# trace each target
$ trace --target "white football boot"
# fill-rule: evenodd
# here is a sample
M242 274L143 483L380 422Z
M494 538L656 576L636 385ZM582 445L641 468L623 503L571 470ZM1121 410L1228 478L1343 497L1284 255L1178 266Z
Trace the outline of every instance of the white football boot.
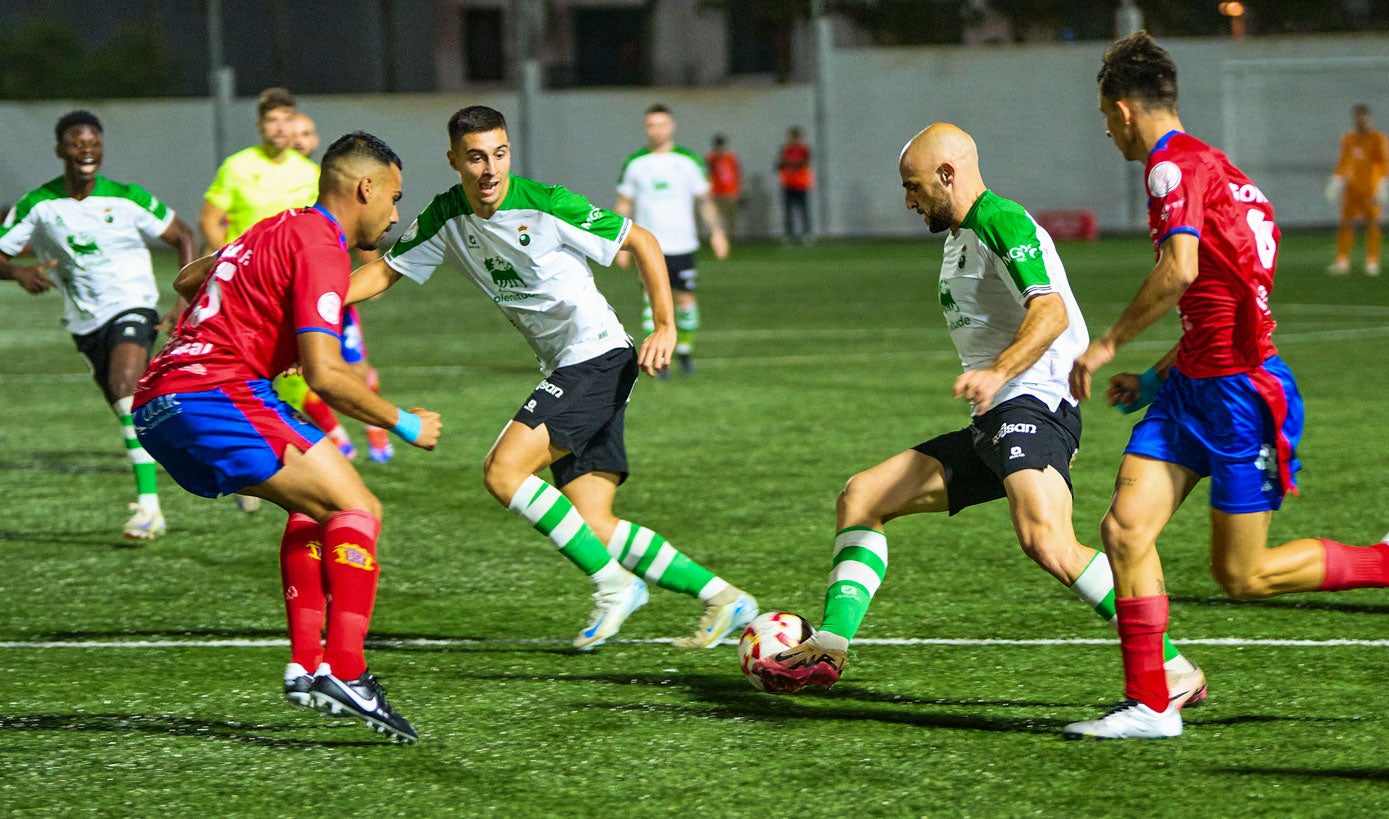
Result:
M123 534L126 539L145 540L151 540L164 534L167 528L165 519L161 511L150 512L142 508L137 504L131 503L127 508L135 512L124 525Z
M595 605L588 624L573 641L574 647L581 651L589 651L597 647L616 634L627 617L648 602L649 594L646 582L634 576L626 586L611 592L594 592L593 597Z
M679 638L673 641L674 646L682 648L712 648L730 634L747 626L758 614L758 603L752 596L734 587L730 586L711 599L707 605L697 631L694 635Z
M1163 712L1158 712L1143 704L1131 699L1122 701L1101 719L1067 724L1062 731L1065 739L1163 739L1181 736L1183 726L1179 706L1171 705Z

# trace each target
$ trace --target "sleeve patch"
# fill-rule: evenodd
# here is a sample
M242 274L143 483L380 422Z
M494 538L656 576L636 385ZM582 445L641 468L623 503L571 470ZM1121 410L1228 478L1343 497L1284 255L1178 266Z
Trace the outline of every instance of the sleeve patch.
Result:
M317 312L331 327L340 324L342 303L341 297L335 292L328 292L321 295L317 302Z
M1178 187L1182 180L1182 171L1173 161L1163 161L1156 164L1150 169L1147 179L1147 186L1151 197L1155 199L1162 199Z

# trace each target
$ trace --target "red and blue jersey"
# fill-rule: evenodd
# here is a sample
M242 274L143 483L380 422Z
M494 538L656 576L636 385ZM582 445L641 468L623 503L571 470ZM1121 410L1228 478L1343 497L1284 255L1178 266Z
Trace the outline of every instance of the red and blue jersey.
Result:
M1149 206L1149 230L1156 249L1173 234L1186 233L1199 238L1198 276L1181 297L1178 307L1183 329L1175 366L1188 377L1203 378L1251 372L1277 352L1271 338L1275 325L1268 303L1273 284L1280 233L1270 201L1221 151L1185 133L1173 130L1161 138L1151 151L1145 169Z
M351 262L344 234L335 219L324 208L316 207L289 210L261 221L218 253L218 260L167 344L151 364L137 386L135 405L140 406L159 395L210 390L232 383L271 378L299 359L298 334L319 331L341 339L343 304L350 282Z

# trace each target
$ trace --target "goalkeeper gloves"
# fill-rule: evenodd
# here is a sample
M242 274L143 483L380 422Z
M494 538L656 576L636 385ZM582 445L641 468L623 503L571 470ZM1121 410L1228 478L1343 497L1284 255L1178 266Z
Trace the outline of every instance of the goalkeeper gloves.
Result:
M1328 182L1325 191L1325 196L1328 202L1334 205L1338 203L1342 194L1345 183L1344 179L1339 176L1332 176Z

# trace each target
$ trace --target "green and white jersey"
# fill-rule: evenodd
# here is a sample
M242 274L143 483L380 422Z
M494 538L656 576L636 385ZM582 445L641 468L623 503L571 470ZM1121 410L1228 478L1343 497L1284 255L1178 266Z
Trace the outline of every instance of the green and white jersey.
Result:
M61 176L22 196L0 227L0 252L14 257L29 243L40 262L57 261L52 277L64 295L64 325L74 336L92 333L120 312L137 308L157 309L158 292L146 239L158 239L175 219L175 212L138 185L118 183L97 175L93 192L83 200L72 199L65 190Z
M699 245L695 221L694 199L709 193L710 186L702 159L697 154L681 146L674 146L671 151L655 152L645 148L632 154L625 161L617 189L618 193L634 200L634 221L654 235L666 255L694 253Z
M460 185L436 196L384 257L390 268L419 283L427 281L438 266L447 263L463 272L494 301L530 344L546 375L559 367L584 361L616 348L632 345L615 312L598 290L586 258L606 266L612 263L632 224L620 215L592 205L587 199L560 186L548 186L512 174L509 190L498 211L486 220L474 214Z
M968 212L959 230L947 235L939 283L939 299L951 337L965 371L987 369L1014 340L1025 316L1027 300L1038 295L1056 293L1063 297L1070 325L1033 366L1004 385L993 400L993 406L1020 395L1033 395L1054 411L1063 400L1076 404L1067 384L1073 362L1089 344L1088 332L1051 237L1020 205L986 190Z

